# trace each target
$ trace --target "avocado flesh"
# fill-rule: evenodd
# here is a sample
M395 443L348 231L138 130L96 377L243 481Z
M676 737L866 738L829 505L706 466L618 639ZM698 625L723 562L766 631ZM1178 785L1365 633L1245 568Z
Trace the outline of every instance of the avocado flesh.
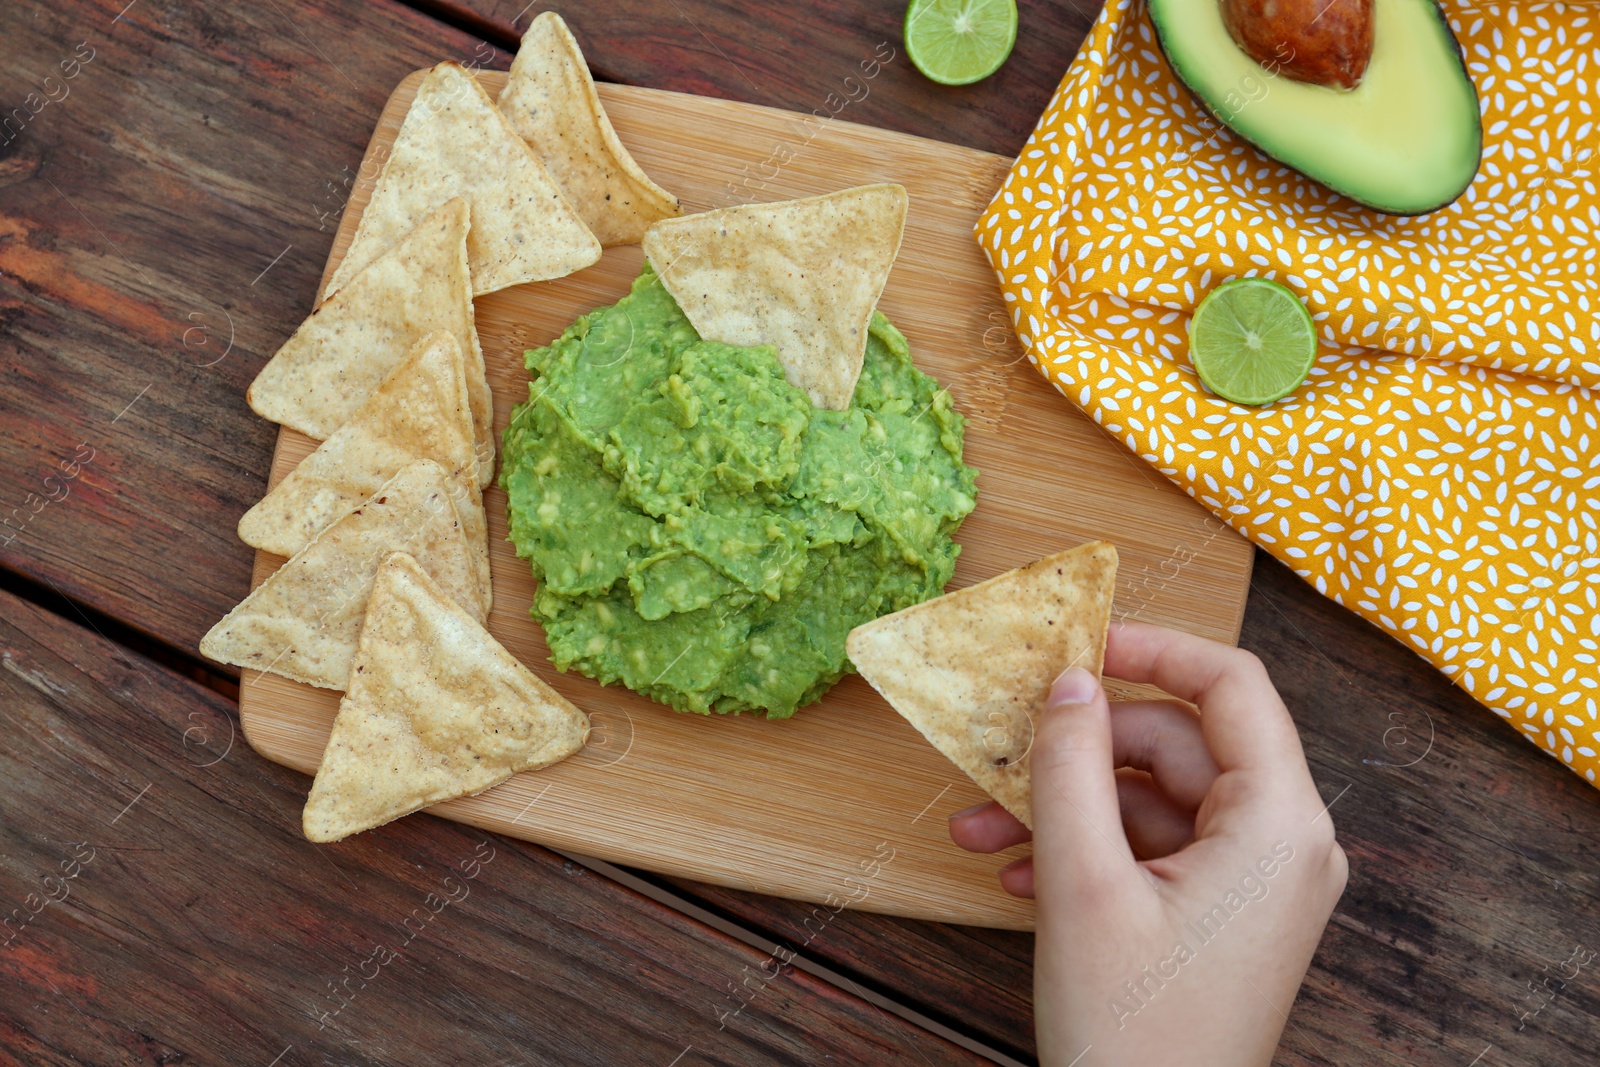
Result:
M1373 53L1360 84L1350 91L1309 84L1272 74L1244 53L1229 35L1217 0L1148 0L1148 8L1169 62L1177 76L1221 122L1272 157L1353 200L1386 214L1419 215L1450 204L1471 184L1481 155L1481 127L1477 96L1463 66L1459 46L1433 0L1374 0Z

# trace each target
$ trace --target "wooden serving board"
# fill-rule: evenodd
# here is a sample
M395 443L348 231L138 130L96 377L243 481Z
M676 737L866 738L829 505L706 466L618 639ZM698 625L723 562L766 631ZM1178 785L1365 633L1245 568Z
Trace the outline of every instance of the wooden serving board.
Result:
M1249 583L1251 547L1096 427L1040 378L1012 336L995 279L974 240L971 227L1009 167L1002 157L920 138L757 106L639 88L601 85L601 95L622 140L654 179L680 196L686 211L816 194L862 183L899 181L911 194L904 246L879 306L907 334L916 363L948 387L967 419L966 460L980 471L978 506L956 535L963 549L951 588L967 585L1085 540L1110 538L1121 551L1117 612L1230 642L1236 640ZM1032 903L1008 897L998 887L994 871L1024 850L992 856L966 854L948 840L945 816L986 798L855 675L788 721L680 714L631 693L550 667L541 628L528 615L535 582L506 539L505 495L496 488L487 492L495 601L489 628L503 644L593 718L592 744L576 757L547 770L524 774L482 795L436 806L435 813L510 835L632 866L754 891L917 918L1024 929L1033 923ZM579 314L624 296L643 259L637 246L608 250L599 264L565 279L504 290L477 299L476 316L501 431L528 390L522 352L557 337ZM268 758L312 774L326 742L340 694L245 670L241 691L242 726L253 748ZM400 83L383 111L331 253L326 279L344 254L423 71ZM284 429L269 478L273 486L315 447L308 438ZM253 576L259 585L283 559L262 553ZM478 75L493 96L505 74Z

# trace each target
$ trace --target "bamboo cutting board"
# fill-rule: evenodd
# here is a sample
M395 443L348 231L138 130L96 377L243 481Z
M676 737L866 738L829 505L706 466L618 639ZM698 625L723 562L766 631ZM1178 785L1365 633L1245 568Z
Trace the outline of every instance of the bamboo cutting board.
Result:
M601 85L601 96L623 141L654 180L679 195L686 211L811 195L869 182L899 181L911 194L904 245L879 307L907 334L916 363L946 386L969 421L965 459L980 471L978 506L956 535L963 549L951 588L962 587L1087 539L1108 538L1120 549L1117 612L1230 642L1236 640L1250 576L1251 547L1116 443L1043 382L1012 337L995 279L972 237L972 225L1008 170L1005 158L925 139L772 109L641 88ZM535 583L506 538L504 493L487 492L495 606L488 625L498 640L593 718L592 744L579 755L545 771L526 773L483 795L438 805L434 813L513 836L667 874L826 904L934 920L1025 929L1033 925L1032 905L1000 892L994 872L1025 849L988 857L966 854L948 841L945 816L986 798L855 675L788 721L678 714L625 690L553 670L540 628L528 615ZM522 352L549 342L580 314L624 296L643 259L637 246L608 250L599 264L566 279L507 289L476 300L476 316L501 431L528 390ZM328 736L340 694L246 670L241 689L242 724L251 746L268 758L313 774ZM325 280L344 253L423 71L402 81L382 114L334 243ZM308 438L283 430L269 479L274 486L315 446ZM260 553L253 578L258 585L283 559ZM496 96L506 75L487 71L479 79Z

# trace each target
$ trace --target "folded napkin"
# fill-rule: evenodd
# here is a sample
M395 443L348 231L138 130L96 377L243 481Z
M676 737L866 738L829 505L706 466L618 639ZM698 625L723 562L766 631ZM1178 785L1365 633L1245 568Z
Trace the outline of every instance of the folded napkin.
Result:
M1393 218L1361 209L1256 151L1213 121L1173 77L1139 0L1110 0L977 230L1029 357L1061 392L1197 500L1338 603L1353 609L1422 655L1482 703L1593 784L1600 769L1596 654L1600 631L1600 326L1595 319L1600 213L1593 149L1600 103L1600 11L1576 5L1444 3L1483 105L1484 159L1474 184L1455 204L1422 218ZM1235 405L1205 391L1187 360L1187 315L1212 287L1237 276L1268 276L1290 287L1309 305L1323 344L1310 379L1288 398L1261 409Z

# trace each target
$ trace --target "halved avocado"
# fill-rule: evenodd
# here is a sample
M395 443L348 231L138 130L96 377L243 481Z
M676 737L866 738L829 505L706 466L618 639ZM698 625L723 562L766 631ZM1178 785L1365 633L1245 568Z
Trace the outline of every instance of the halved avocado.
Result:
M1219 0L1147 0L1149 12L1170 65L1179 79L1218 120L1265 153L1335 191L1380 212L1397 215L1421 215L1452 203L1472 182L1480 161L1482 137L1478 100L1459 45L1434 0L1372 0L1372 54L1358 84L1352 90L1297 81L1249 57L1230 36Z

